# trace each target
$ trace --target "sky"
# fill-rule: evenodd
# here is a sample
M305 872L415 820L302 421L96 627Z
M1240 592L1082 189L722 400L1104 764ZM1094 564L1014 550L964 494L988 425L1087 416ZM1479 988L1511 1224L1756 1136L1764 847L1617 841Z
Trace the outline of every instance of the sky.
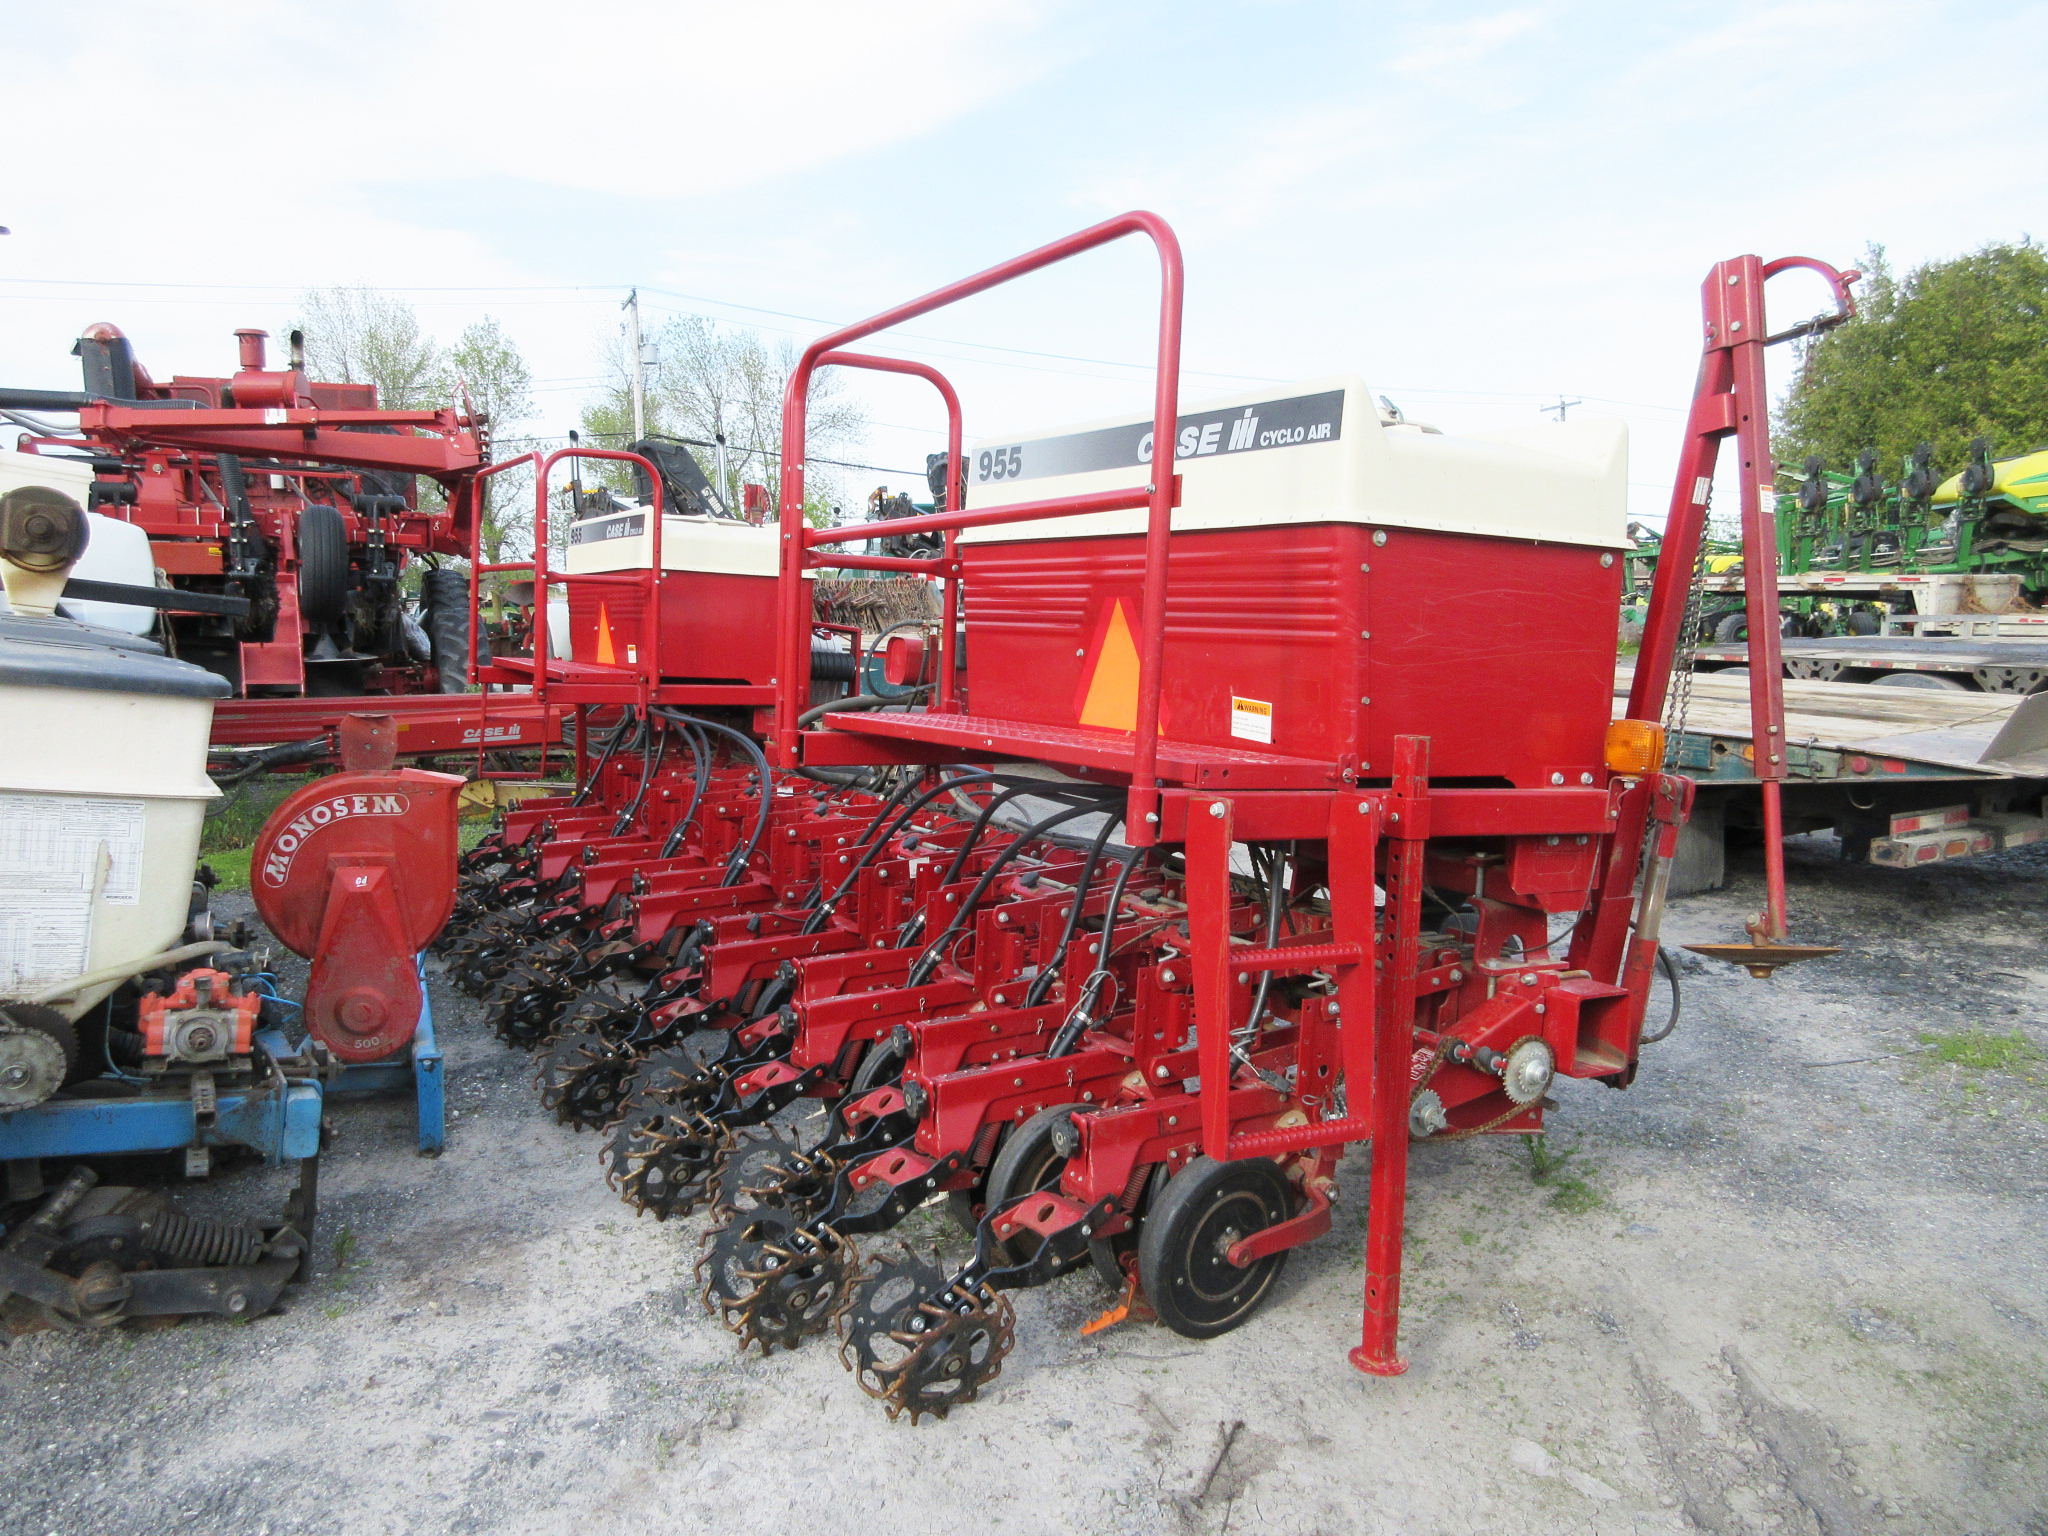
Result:
M1415 418L1455 431L1526 425L1559 397L1631 424L1631 515L1661 519L1698 356L1699 283L1716 259L1803 253L1849 267L1876 241L1899 268L2046 230L2048 103L2017 61L2048 54L2048 6L1992 0L1747 0L1506 4L1062 0L694 3L123 3L55 7L0 0L16 133L0 178L0 383L77 388L71 343L87 322L114 320L155 374L231 372L235 326L288 327L303 289L364 284L405 297L443 340L486 313L505 324L536 374L534 433L563 433L600 376L628 286L638 286L648 321L693 312L799 343L1121 211L1148 207L1175 226L1187 266L1183 403L1260 384L1356 372ZM970 436L1147 408L1159 295L1156 258L1132 240L911 324L893 349L941 365L962 389ZM863 378L869 425L841 491L908 482L942 440L942 415L928 385ZM1774 326L1823 307L1818 279L1788 275L1772 285Z

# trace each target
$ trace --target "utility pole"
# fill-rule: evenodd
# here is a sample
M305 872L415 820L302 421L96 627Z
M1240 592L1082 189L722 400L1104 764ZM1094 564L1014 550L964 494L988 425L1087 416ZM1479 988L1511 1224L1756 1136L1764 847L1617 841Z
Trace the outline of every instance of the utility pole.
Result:
M1557 420L1561 423L1565 421L1568 409L1583 404L1581 400L1574 399L1568 401L1560 394L1556 404L1539 406L1539 412L1556 414Z
M642 348L637 288L629 290L629 297L622 305L629 315L629 343L631 351L631 384L634 436L636 442L645 438L645 394L644 357Z

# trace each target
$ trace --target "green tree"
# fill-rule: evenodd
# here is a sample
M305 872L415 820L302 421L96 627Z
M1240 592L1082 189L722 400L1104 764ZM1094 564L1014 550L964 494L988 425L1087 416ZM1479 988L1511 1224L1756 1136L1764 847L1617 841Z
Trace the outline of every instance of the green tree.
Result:
M313 379L328 382L371 383L377 387L379 407L390 410L434 409L449 402L448 360L442 346L422 329L411 305L368 288L337 287L303 293L296 328L304 332L308 372Z
M447 360L456 391L483 417L486 431L492 439L533 418L532 376L518 348L494 317L486 316L464 328ZM481 538L485 559L493 564L506 559L508 549L522 557L529 552L532 523L532 477L527 470L512 470L483 483L486 497Z
M715 450L693 449L707 476L737 512L745 482L762 484L778 495L783 391L799 354L787 341L771 348L752 329L719 327L702 316L677 316L650 333L660 361L646 382L645 416L648 433L715 443L721 431L727 440L726 484L720 486ZM828 454L855 441L866 425L865 414L834 369L814 375L807 410L808 451ZM631 437L633 420L628 356L624 342L615 340L606 349L607 384L582 412L584 432L602 447L623 447ZM814 523L827 518L839 490L834 476L806 465L806 517ZM623 486L628 476L594 473L587 477Z
M1808 455L1819 455L1830 470L1847 471L1864 448L1877 450L1881 474L1895 478L1906 454L1922 440L1933 444L1935 465L1945 475L1963 467L1973 437L1989 438L1994 458L2027 451L2048 441L2048 250L2029 238L1914 268L1902 280L1895 277L1880 245L1867 251L1856 318L1808 344L1778 418L1775 449L1781 468L1794 471Z

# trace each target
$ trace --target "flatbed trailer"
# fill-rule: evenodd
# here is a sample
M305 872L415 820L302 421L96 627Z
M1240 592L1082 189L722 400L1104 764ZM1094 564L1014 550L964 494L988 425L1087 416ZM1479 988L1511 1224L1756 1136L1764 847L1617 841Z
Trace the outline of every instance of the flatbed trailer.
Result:
M2025 695L2048 687L2048 639L1972 639L1893 634L1820 638L1783 637L1780 642L1785 678L1864 685L1903 673L1922 685L1994 694ZM1747 642L1709 642L1698 645L1694 652L1695 665L1710 670L1747 666L1749 657Z
M1786 834L1832 830L1842 839L1844 859L1910 868L2048 839L2042 796L2048 791L2048 694L2021 696L1795 679L1784 681L1787 778L1783 791ZM1670 749L1672 767L1698 784L1692 817L1682 835L1672 878L1674 894L1717 888L1724 878L1726 836L1762 828L1747 676L1696 672ZM1625 706L1633 670L1625 664L1616 675L1616 713Z

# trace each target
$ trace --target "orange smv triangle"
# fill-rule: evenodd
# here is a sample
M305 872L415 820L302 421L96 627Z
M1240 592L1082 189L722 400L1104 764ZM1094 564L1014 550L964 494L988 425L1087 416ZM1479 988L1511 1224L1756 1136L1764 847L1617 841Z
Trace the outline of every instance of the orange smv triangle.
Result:
M1105 630L1079 717L1081 725L1134 732L1136 724L1140 660L1122 602L1117 600Z
M597 624L597 635L594 659L599 665L615 665L616 659L606 605L601 601Z

